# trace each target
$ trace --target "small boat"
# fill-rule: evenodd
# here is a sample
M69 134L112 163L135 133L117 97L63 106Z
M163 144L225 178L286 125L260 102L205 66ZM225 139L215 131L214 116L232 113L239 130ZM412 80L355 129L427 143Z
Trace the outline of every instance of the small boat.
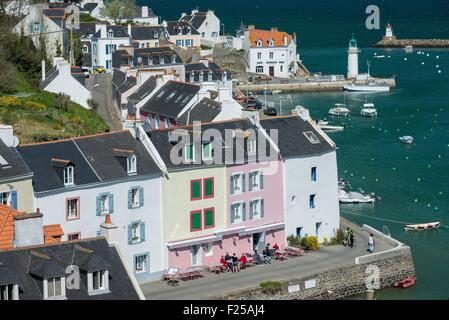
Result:
M433 229L440 227L441 223L442 222L429 222L431 223L413 224L406 224L403 228L407 231L419 231Z
M347 108L345 104L337 103L334 106L334 108L329 109L329 114L335 116L347 116L350 114L350 110Z
M318 127L324 131L342 131L344 130L344 126L339 126L329 125L329 122L325 120L319 120L317 123Z
M385 55L375 55L374 58L378 59L385 58Z
M412 53L413 51L413 46L409 45L407 45L404 49L405 52L408 53Z
M362 108L361 111L361 115L367 117L372 117L377 116L377 110L374 105L373 103L364 103Z
M412 144L414 140L415 139L411 136L401 136L403 137L399 137L400 142L404 144Z
M363 193L350 191L348 192L342 189L339 189L339 202L342 203L350 203L354 204L361 203L373 203L376 201L376 197L373 193L368 195Z
M259 94L263 95L267 94L265 95L272 95L273 93L273 91L269 89L266 89L259 91Z
M367 84L355 84L353 83L349 85L346 85L342 88L347 91L354 92L388 92L390 91L390 87L386 84L382 84L374 82L370 82Z
M394 283L394 287L399 288L399 287L403 288L407 288L412 286L415 285L416 281L415 277L411 276L409 277L407 277L400 281Z
M283 92L280 90L273 90L272 93L274 95L278 95L279 94Z

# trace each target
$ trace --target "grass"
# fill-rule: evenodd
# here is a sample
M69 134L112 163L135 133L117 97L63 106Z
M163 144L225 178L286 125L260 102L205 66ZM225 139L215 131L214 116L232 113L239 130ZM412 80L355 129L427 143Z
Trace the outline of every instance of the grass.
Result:
M52 93L41 91L34 91L32 96L17 99L21 102L15 105L0 105L0 122L13 125L15 134L19 137L20 143L28 143L46 141L98 133L109 131L108 127L100 117L92 111L88 110L73 102L69 101L67 105L66 109L62 109L58 101L58 95ZM19 81L19 85L27 86Z
M83 23L94 22L105 22L103 21L98 19L88 14L80 14L80 21L81 23L85 22Z

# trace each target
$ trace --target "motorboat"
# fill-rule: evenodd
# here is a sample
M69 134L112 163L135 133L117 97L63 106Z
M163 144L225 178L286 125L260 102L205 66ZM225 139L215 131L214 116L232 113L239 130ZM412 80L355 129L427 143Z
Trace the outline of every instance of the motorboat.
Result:
M405 52L408 53L412 53L413 51L413 46L411 45L407 45L404 49Z
M283 92L280 90L272 90L272 94L274 95L278 95L279 94Z
M350 203L354 204L363 203L374 203L376 200L376 196L373 194L367 194L359 192L350 191L348 192L343 189L339 188L339 202L342 203Z
M416 278L413 276L409 276L398 282L396 282L394 283L394 287L399 288L407 288L412 286L415 285L416 281Z
M330 125L328 121L324 120L319 120L317 123L318 127L324 131L340 131L344 130L344 126L338 126Z
M266 89L259 91L259 94L264 95L272 95L273 93L273 91L269 89Z
M329 114L335 116L347 116L350 114L350 110L347 108L345 104L340 103L336 103L334 106L334 108L329 109Z
M378 59L385 58L385 55L375 55L374 58Z
M373 103L364 103L362 108L361 111L361 115L367 117L372 117L377 116L377 110L374 105Z
M407 231L419 231L433 229L440 227L441 223L441 222L437 221L439 222L435 222L416 224L406 224L403 228Z
M411 136L401 136L403 137L399 137L400 142L404 144L412 144L414 142L414 138Z
M390 88L388 84L384 84L375 82L369 82L366 84L357 84L353 83L349 85L345 85L343 88L347 91L354 92L389 92Z

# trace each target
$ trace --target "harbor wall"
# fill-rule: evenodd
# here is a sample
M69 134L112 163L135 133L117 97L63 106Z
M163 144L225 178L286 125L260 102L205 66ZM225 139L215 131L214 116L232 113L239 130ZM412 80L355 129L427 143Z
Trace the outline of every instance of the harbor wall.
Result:
M274 293L265 293L259 288L244 290L222 297L217 297L218 299L291 300L308 300L331 299L338 299L366 293L368 288L367 283L375 284L375 275L378 271L378 289L390 287L396 282L415 274L414 264L410 248L396 240L383 234L370 226L363 225L363 229L374 234L377 238L381 237L386 241L396 246L392 249L373 254L357 257L353 263L346 265L337 267L323 272L301 275L296 278L281 282L281 289Z
M387 48L404 48L407 46L412 46L416 48L449 48L449 39L385 39L385 38L374 44L374 47Z
M313 92L336 91L342 91L345 85L349 85L354 82L351 80L342 81L310 82L289 83L263 84L258 84L240 85L236 88L242 92L246 92L246 90L256 92L267 89L272 90L280 90L284 93L291 92ZM392 89L396 87L395 78L375 78L377 82L378 81L387 83ZM365 81L355 81L356 84L365 84Z

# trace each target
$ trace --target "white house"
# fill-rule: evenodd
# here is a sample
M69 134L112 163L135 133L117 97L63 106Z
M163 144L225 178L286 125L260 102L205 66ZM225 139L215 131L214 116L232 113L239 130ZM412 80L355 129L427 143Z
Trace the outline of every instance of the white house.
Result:
M335 145L325 133L321 131L310 118L307 110L302 109L298 114L285 118L268 119L260 120L261 126L268 132L274 129L278 130L278 145L283 159L284 181L284 205L285 235L306 236L317 236L321 243L325 237L329 239L334 236L339 227L340 216L339 211L338 188L338 178Z
M161 171L150 155L144 142L136 137L136 131L121 131L96 135L55 142L22 146L18 148L19 153L33 172L35 207L43 213L44 224L59 224L64 232L62 240L72 240L100 236L100 225L105 222L107 214L118 228L117 241L126 262L139 281L146 281L151 278L160 276L162 269L162 259ZM148 139L144 135L141 139Z
M46 51L50 57L56 56L58 48L63 52L64 38L65 9L45 9L42 4L29 5L29 12L13 29L16 34L32 37L31 38L36 47L40 47L41 43L46 45Z
M106 70L111 71L112 69L112 54L118 47L123 46L129 46L131 43L131 38L127 31L125 27L119 26L108 25L102 24L96 24L96 32L93 36L91 40L92 44L92 66L103 66Z
M39 87L43 90L54 93L61 93L67 95L73 101L88 109L90 108L88 101L91 97L90 91L85 87L84 80L84 75L75 74L78 68L75 70L65 58L57 57L53 59L53 67L47 72L45 72L45 61L42 62L42 81Z
M205 12L201 12L198 10L192 10L190 14L182 13L179 21L185 21L190 23L200 34L201 44L213 46L220 40L220 27L221 27L219 18L215 14L213 10L208 10Z
M248 64L247 69L249 72L268 75L276 77L287 78L294 76L298 70L298 64L299 58L296 52L297 47L296 42L296 34L292 36L285 32L279 31L275 27L270 30L263 30L257 29L253 26L248 26L248 28L244 33L244 42L243 46L245 50Z

